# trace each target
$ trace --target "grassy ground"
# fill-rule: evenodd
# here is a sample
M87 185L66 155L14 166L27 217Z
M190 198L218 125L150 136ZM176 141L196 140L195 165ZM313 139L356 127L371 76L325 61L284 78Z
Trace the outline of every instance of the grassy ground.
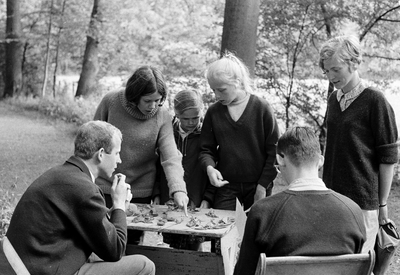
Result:
M19 197L34 179L51 167L57 164L64 162L73 152L73 139L76 128L75 125L66 123L60 120L55 120L47 117L34 111L22 111L0 101L0 146L1 150L0 159L0 230L0 238L10 217L13 206L17 203ZM400 181L396 176L388 203L391 217L400 227ZM391 275L400 274L400 251L397 250L387 275ZM145 243L153 245L162 245L162 237L155 233L149 233L145 235ZM281 184L278 180L273 192L278 192L286 187Z

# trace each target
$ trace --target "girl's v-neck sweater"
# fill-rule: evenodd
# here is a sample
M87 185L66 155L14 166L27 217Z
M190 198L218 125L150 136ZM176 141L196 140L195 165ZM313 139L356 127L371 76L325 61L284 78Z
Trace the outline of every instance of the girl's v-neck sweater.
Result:
M239 119L234 121L229 113L228 107L218 102L209 107L204 120L201 136L201 147L200 160L204 169L209 165L219 170L222 174L225 180L232 182L257 182L265 187L276 178L276 171L274 166L276 150L276 145L279 135L278 126L274 118L272 109L266 100L260 98L251 94L246 107Z

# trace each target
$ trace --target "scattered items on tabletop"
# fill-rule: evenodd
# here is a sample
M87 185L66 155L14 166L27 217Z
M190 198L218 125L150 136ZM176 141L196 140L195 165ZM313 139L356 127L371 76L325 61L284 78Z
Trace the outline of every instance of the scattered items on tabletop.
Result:
M227 217L221 218L216 214L214 209L210 209L205 215L210 219L195 215L200 215L200 209L196 208L188 208L188 211L191 215L188 217L176 217L176 212L182 212L182 210L178 208L172 200L166 203L167 207L168 208L161 213L157 213L156 207L153 205L137 205L131 204L127 212L127 217L133 217L132 223L154 223L158 226L164 226L168 223L172 223L179 224L187 220L185 225L191 229L200 230L219 229L227 227L232 224L236 220L232 217ZM158 217L158 219L154 218Z

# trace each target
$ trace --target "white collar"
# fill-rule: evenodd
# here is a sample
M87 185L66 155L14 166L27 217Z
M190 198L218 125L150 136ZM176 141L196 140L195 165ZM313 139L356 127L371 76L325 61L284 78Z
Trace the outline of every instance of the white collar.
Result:
M289 184L288 189L288 190L297 191L316 190L328 190L328 189L322 179L318 178L298 178Z
M93 183L95 183L95 178L92 172L89 170L91 178Z

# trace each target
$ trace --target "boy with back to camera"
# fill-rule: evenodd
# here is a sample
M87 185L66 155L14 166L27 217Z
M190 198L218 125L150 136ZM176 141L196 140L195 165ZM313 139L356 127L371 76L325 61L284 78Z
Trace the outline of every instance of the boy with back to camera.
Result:
M277 148L277 169L281 172L283 180L289 184L288 189L284 191L258 201L252 206L247 218L243 240L238 261L235 268L234 274L255 274L260 253L265 253L267 257L282 256L323 256L360 253L365 239L365 228L361 209L355 202L348 198L327 188L324 183L318 176L318 170L323 165L324 159L321 153L318 139L313 130L306 127L295 127L286 131L278 141Z
M393 109L382 93L375 88L369 87L359 76L358 69L362 60L362 51L358 37L352 36L339 36L329 40L321 47L319 65L329 80L337 90L332 93L328 100L327 111L327 136L325 156L325 163L323 171L323 180L329 188L354 200L362 208L367 232L367 239L362 252L367 252L374 249L376 237L380 224L385 224L389 221L387 202L393 178L394 165L398 160L398 146L396 142L398 138L398 133Z

